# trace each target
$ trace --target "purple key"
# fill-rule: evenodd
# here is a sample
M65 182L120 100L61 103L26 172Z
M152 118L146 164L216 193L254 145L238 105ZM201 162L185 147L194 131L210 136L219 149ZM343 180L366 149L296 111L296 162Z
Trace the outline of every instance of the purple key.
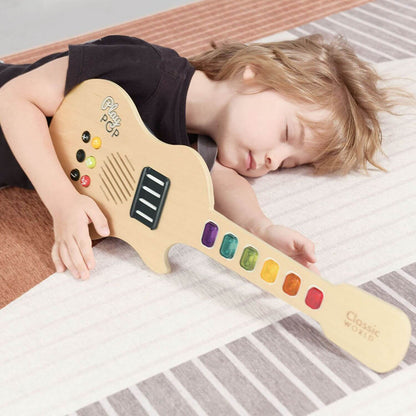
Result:
M210 221L205 224L205 225L201 240L203 245L207 247L211 247L214 245L218 232L218 226L214 223Z

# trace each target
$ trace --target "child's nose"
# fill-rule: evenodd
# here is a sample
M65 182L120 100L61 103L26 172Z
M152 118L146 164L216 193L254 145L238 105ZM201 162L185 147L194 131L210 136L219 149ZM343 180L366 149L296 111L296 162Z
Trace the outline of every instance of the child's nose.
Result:
M279 165L279 161L275 158L274 158L270 155L266 155L265 160L265 164L268 170L275 170L277 169Z

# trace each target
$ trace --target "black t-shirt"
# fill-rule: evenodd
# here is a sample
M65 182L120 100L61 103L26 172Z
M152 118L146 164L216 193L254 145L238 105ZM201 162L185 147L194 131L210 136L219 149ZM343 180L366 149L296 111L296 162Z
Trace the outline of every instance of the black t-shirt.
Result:
M87 79L96 78L111 80L126 90L134 102L143 121L157 138L167 143L174 144L190 145L196 137L187 135L185 117L186 97L188 89L194 70L186 58L181 57L172 49L150 44L140 39L124 36L108 36L95 41L79 45L70 45L68 51L47 56L32 64L20 65L0 64L0 87L9 80L62 56L69 55L69 61L65 89L65 95L78 84ZM30 182L18 164L9 147L0 128L0 186L9 185L24 187L31 187Z

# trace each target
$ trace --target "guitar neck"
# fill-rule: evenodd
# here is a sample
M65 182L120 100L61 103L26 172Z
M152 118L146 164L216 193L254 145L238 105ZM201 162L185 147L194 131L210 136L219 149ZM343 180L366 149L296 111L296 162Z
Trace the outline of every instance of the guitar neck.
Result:
M198 239L193 246L199 250L264 290L281 299L318 321L321 313L325 308L325 294L329 292L334 285L328 282L313 272L267 243L236 224L215 210L210 210L199 234Z
M210 210L207 214L205 222L201 220L201 229L199 234L196 230L191 245L259 287L293 306L318 322L327 338L369 367L378 372L385 372L395 368L403 358L409 345L411 330L409 319L401 310L356 287L346 284L334 285L228 219L214 210Z

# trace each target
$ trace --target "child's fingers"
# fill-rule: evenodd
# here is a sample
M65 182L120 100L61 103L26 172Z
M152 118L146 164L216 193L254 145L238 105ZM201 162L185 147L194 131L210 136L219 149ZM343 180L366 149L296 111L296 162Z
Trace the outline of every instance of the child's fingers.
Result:
M313 264L308 264L307 266L310 270L319 275L320 275L320 272L318 268Z
M90 270L94 268L95 266L95 261L92 246L92 242L88 232L87 228L85 234L77 240L77 243L82 256L87 268Z
M72 262L69 252L65 243L66 242L60 242L58 246L59 254L62 260L66 267L71 273L74 277L78 279L79 275Z
M92 200L91 201L91 205L87 212L88 216L93 224L96 230L100 235L104 237L109 235L110 233L108 222L106 218L96 203Z
M302 256L303 256L305 260L309 262L314 263L316 262L315 249L314 243L308 239L302 236L303 237L295 241L295 245L297 253Z
M52 248L52 250L51 254L53 262L58 273L63 272L67 269L66 268L60 257L57 243L55 243Z
M62 260L68 269L74 277L78 279L85 277L80 273L87 268L84 262L84 270L81 266L81 261L82 257L79 252L79 249L77 245L74 240L70 241L66 242L61 242L60 247L59 245L59 250Z
M71 261L73 267L78 275L82 279L87 279L89 276L89 271L77 241L73 238L67 241L66 244Z

